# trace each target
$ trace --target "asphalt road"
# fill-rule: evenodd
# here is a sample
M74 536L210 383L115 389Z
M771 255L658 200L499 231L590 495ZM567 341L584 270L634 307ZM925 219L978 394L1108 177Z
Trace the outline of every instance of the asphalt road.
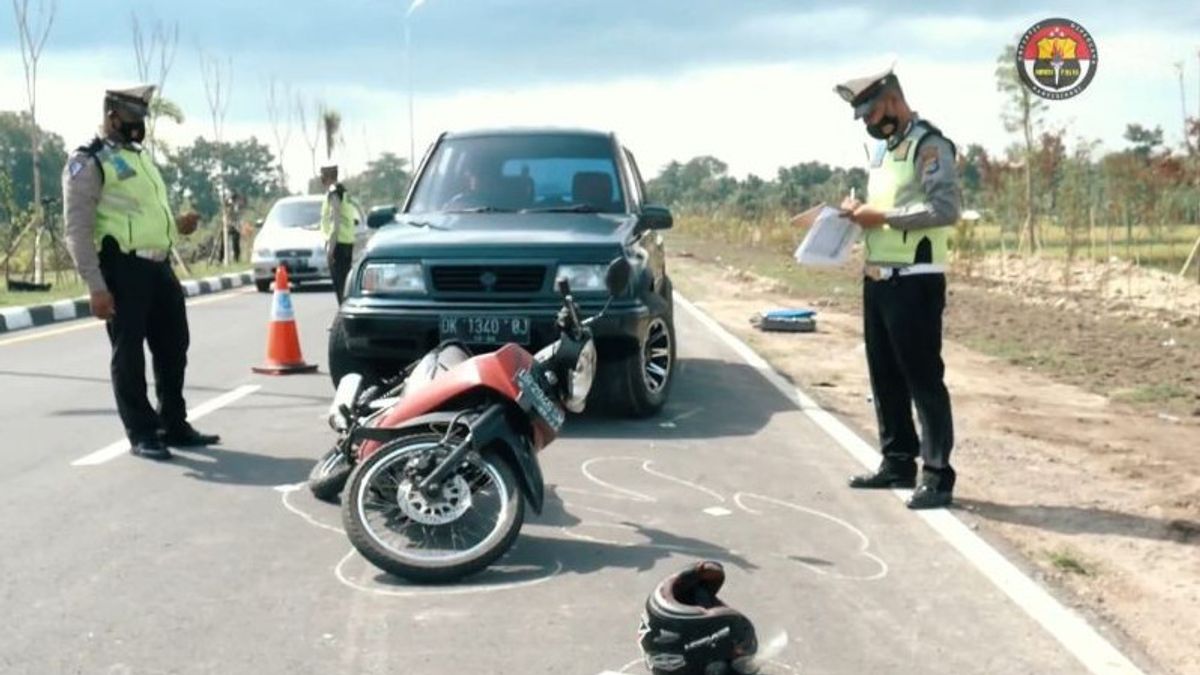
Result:
M641 606L656 581L698 557L721 560L729 573L723 598L750 615L765 643L785 632L789 638L772 667L777 673L1087 673L1058 641L890 493L855 494L843 487L845 476L862 468L789 400L689 313L677 312L681 367L671 403L658 419L635 422L585 417L568 420L569 433L541 456L552 491L546 513L528 522L515 548L494 570L455 586L415 587L384 575L356 555L340 530L339 511L295 487L333 437L321 418L331 393L324 356L326 329L335 307L331 292L294 293L304 355L323 366L319 375L272 378L250 373L263 356L269 296L243 291L199 299L188 308L193 336L186 396L193 410L214 399L223 404L195 424L224 436L212 450L180 452L170 464L135 459L111 447L123 438L108 382L108 342L97 322L71 323L0 339L0 611L0 673L245 673L586 674L606 671L642 672L634 637Z

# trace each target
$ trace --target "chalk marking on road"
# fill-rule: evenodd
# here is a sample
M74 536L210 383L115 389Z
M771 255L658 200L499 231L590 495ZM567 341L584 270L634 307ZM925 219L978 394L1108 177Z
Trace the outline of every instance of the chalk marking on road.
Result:
M712 507L703 509L703 512L710 516L719 517L725 517L733 514L733 511L730 510L723 507Z
M564 501L562 501L564 508L568 506L574 509L584 510L619 519L628 517L626 515L598 508L577 504L573 502Z
M608 495L614 498L643 503L654 503L658 501L656 498L631 490L626 489L606 482L593 475L590 469L591 465L600 462L623 461L632 461L645 462L644 458L636 457L626 457L614 456L594 458L586 461L581 465L581 470L585 477L595 484L610 490L617 495Z
M722 503L726 502L726 498L717 492L709 488L650 468L653 460L646 460L642 466L643 471L649 474L684 486L711 496Z
M528 587L544 583L552 579L562 571L564 566L560 560L556 560L554 568L546 575L527 580L492 584L481 584L420 590L400 591L369 587L349 579L345 574L343 568L346 563L356 556L357 550L352 548L339 562L334 569L335 575L340 583L354 590L389 597L417 597L467 595L471 594L496 592Z
M1140 675L1144 672L1135 665L1081 616L1066 607L947 510L914 512L1053 637L1093 675ZM847 452L869 470L876 468L879 461L878 453L839 419L820 408L815 401L791 384L745 343L677 292L675 301L765 378L782 394L794 403L819 427L834 439ZM898 497L903 498L902 491L893 491Z
M878 565L879 569L877 573L867 576L842 574L838 572L832 572L799 560L797 562L811 571L818 574L846 580L869 581L879 580L887 576L890 570L888 563L870 551L870 539L862 530L850 523L834 515L815 509L772 497L744 492L735 493L733 500L740 508L754 515L762 516L763 513L747 506L744 500L748 498L762 501L817 517L834 523L857 535L860 542L858 554L870 559Z
M285 508L296 515L300 516L303 520L316 527L337 533L343 536L347 534L340 528L322 523L301 510L290 503L289 496L307 484L304 483L298 483L300 484L278 486L274 489L281 492L281 501Z
M52 337L81 330L104 327L107 323L90 317L80 318L80 323L0 340L0 347ZM221 293L210 297L188 301L187 306L198 306L223 301L239 296L251 294L251 289Z
M188 420L197 420L221 408L229 405L261 389L261 385L244 385L199 405L188 412ZM71 466L93 466L105 463L121 456L131 448L128 440L120 440L72 462Z

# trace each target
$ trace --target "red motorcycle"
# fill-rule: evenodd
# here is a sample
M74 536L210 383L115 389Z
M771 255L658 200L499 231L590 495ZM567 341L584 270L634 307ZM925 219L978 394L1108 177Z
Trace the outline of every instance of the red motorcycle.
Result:
M342 432L342 441L314 466L314 476L326 495L348 477L348 487L341 504L345 530L356 549L381 570L418 582L447 582L483 570L510 548L522 527L526 503L538 514L543 506L544 484L537 454L557 438L568 411L582 412L596 372L597 354L589 325L602 315L583 321L565 278L556 285L564 303L558 317L559 339L534 355L513 343L491 353L473 356L460 344L441 345L414 366L401 383L359 394L361 379L342 378L331 412L331 424ZM605 279L611 299L626 292L632 269L624 257L611 262Z

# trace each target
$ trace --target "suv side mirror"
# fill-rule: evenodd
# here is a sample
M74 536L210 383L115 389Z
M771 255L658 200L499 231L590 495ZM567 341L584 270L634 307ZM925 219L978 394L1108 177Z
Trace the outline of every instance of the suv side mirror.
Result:
M370 211L367 217L367 227L371 229L377 229L393 222L399 209L394 205L373 207Z
M669 209L663 206L655 205L644 205L641 210L638 221L638 228L646 230L664 230L672 228L673 224L673 217Z

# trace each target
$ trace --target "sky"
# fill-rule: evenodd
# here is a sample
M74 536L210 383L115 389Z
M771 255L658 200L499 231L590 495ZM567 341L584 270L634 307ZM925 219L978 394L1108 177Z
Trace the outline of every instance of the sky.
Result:
M183 125L161 122L158 133L171 144L213 135L200 66L202 55L232 66L225 139L255 137L274 146L265 93L272 78L311 108L318 99L342 113L344 138L335 159L352 173L383 150L409 157L409 55L416 159L442 131L497 126L577 126L615 131L651 176L669 161L711 154L728 163L731 175L773 177L779 167L815 160L846 167L863 163L866 134L832 90L836 83L894 66L911 106L962 147L976 142L997 153L1016 140L1002 124L994 74L996 56L1038 19L1065 16L1091 32L1098 50L1098 71L1088 90L1071 100L1047 102L1047 126L1065 129L1069 139L1099 139L1105 149L1120 149L1126 123L1161 126L1170 145L1182 142L1181 105L1193 116L1200 108L1200 2L1179 0L1058 5L1020 0L997 2L937 0L927 2L760 0L426 0L409 13L411 0L209 0L203 3L138 0L57 0L57 15L41 61L37 114L41 125L63 136L72 148L94 134L104 88L137 82L130 18L179 24L180 44L163 92L186 112ZM0 110L27 107L21 59L11 3L0 5ZM310 172L310 156L294 118L284 164L297 188ZM1176 62L1183 62L1186 93L1182 103Z

